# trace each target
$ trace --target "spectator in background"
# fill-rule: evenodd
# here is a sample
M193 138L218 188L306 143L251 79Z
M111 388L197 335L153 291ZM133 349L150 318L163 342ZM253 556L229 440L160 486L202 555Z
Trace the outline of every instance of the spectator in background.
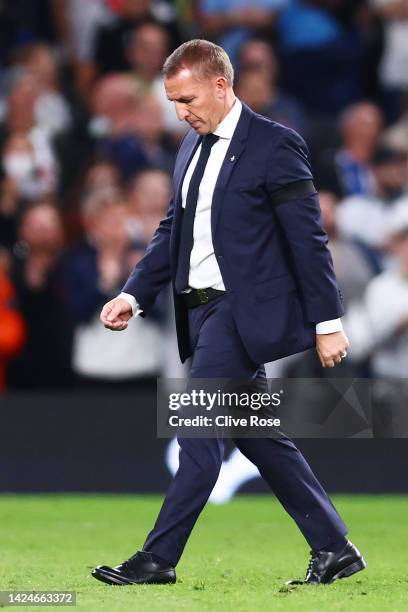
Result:
M131 33L137 24L146 19L151 17L151 4L150 0L124 0L120 2L111 1L107 2L108 6L112 11L115 16L113 20L100 26L97 31L95 36L94 61L96 69L99 74L105 74L111 72L125 71L129 69L129 64L126 55L126 49Z
M317 163L316 177L319 188L330 191L341 197L351 196L356 194L367 195L372 194L374 187L371 174L370 165L372 156L379 139L383 125L383 119L381 111L375 104L368 102L361 102L346 109L341 116L339 121L342 143L340 148L336 150L328 150L324 151Z
M68 104L60 90L58 75L58 68L55 57L50 48L46 44L38 43L29 46L21 52L21 60L20 64L23 70L33 77L38 88L39 92L34 105L34 115L35 123L45 131L52 137L69 129L72 123L72 118L70 108Z
M70 366L72 331L61 285L60 260L64 239L60 215L54 207L46 203L38 202L29 206L22 214L18 232L18 241L14 247L11 271L11 278L16 290L16 298L27 326L27 337L25 345L18 355L9 363L7 379L9 388L47 388L68 386L71 382L71 370Z
M134 111L137 98L136 89L129 76L121 73L114 73L102 78L96 83L91 100L91 111L92 115L89 127L91 134L96 137L102 137L112 134L114 135L126 132L130 126L130 120Z
M52 12L53 4L50 0L13 0L12 2L8 1L4 1L0 3L0 64L4 63L6 65L11 61L13 53L18 45L30 43L36 40L42 40L48 42L53 42L55 38L55 31Z
M133 239L147 246L159 224L160 220L164 217L166 211L170 200L171 189L170 178L168 174L158 169L151 169L140 172L133 180L130 184L127 194L127 202L129 218L128 221L128 228Z
M124 74L112 74L101 79L97 84L93 92L92 101L92 109L93 115L89 124L89 131L95 142L96 152L115 163L122 172L123 177L128 178L140 170L146 168L148 164L148 158L138 137L135 132L135 124L137 116L139 98L134 84L129 76Z
M355 103L364 97L364 70L367 50L364 36L356 18L363 2L359 1L343 3L336 0L321 0L314 2L303 0L292 0L280 13L277 23L278 47L281 60L282 83L286 92L298 97L309 113L315 117L334 117L348 105Z
M1 321L0 330L0 394L6 389L6 365L9 359L13 357L23 346L26 336L26 328L24 320L17 308L15 290L9 278L8 272L9 266L9 253L4 249L0 249L0 317Z
M397 149L408 154L408 86L402 97L402 111L400 116L396 122L386 129L382 136L382 142L392 148Z
M4 134L15 131L24 133L28 132L36 126L34 111L36 101L40 92L34 78L29 75L22 75L14 82L9 95L6 101L6 107L5 114L1 128L1 138L4 142Z
M344 235L358 239L367 245L381 253L384 247L387 228L397 202L402 195L407 184L408 177L407 168L407 156L399 151L381 146L375 151L372 162L374 189L372 195L355 195L345 199L340 205L338 213L338 226Z
M87 170L82 187L82 198L84 199L96 192L105 192L120 191L121 185L121 179L119 170L115 165L102 159L91 164Z
M3 149L1 165L2 174L0 194L0 244L7 247L11 248L17 238L17 229L18 217L25 202L48 196L52 198L56 186L55 163L50 151L46 145L30 133L14 132L7 140Z
M160 370L160 328L154 317L146 327L145 322L134 319L126 334L115 334L113 339L111 332L100 325L99 316L101 306L119 291L132 268L143 254L144 245L132 245L127 226L127 210L118 193L97 191L83 202L82 217L85 233L85 242L68 252L65 261L63 275L67 298L72 317L76 324L75 328L73 350L73 368L80 386L97 386L105 383L116 386L126 386L154 380ZM116 364L113 368L112 361Z
M35 138L31 138L29 134L15 132L10 135L5 144L3 151L2 166L4 174L9 183L13 182L16 195L27 200L35 200L47 196L52 196L56 187L55 165L55 161L48 147L43 147L43 143L39 143Z
M129 64L134 78L142 85L149 89L158 77L162 84L161 71L163 63L167 56L169 48L169 36L166 28L156 21L151 20L147 20L136 26L132 32L126 52Z
M172 47L178 44L179 34L174 12L168 3L145 0L107 0L107 4L117 17L113 22L100 26L96 34L94 61L97 72L104 74L110 72L125 71L130 68L127 53L127 48L134 28L147 19L155 19L161 22L168 30Z
M67 0L67 8L66 31L63 36L65 45L73 65L75 82L76 87L81 97L85 100L89 97L95 70L92 60L95 53L95 45L97 32L100 27L107 26L115 20L115 16L108 6L105 0Z
M394 259L394 265L385 271L370 282L361 301L353 302L343 320L344 326L350 339L349 359L358 363L371 354L373 374L378 377L401 378L405 380L408 366L408 200L404 199L395 209L389 220L387 231L390 251Z
M96 193L101 194L109 194L121 192L122 186L122 179L120 171L117 166L109 161L102 158L89 163L75 183L72 188L69 200L69 208L64 212L65 227L67 231L67 237L69 244L75 245L83 239L83 232L80 208L82 202L89 197Z
M278 11L289 5L291 0L253 0L249 2L245 0L200 0L198 4L201 30L203 35L223 47L231 58L232 63L236 66L240 47L251 38L258 34L270 35Z
M18 190L22 196L32 200L54 193L57 186L58 174L57 163L50 144L50 134L42 127L38 123L35 116L35 108L40 92L39 86L32 75L26 74L19 78L12 89L7 102L7 111L6 120L0 132L0 138L2 142L2 149L3 171L5 175L16 181Z
M140 98L135 109L133 126L134 130L134 135L138 138L149 167L153 167L158 168L166 172L172 172L174 165L174 154L166 137L165 131L163 111L162 107L157 98L152 95L145 95Z
M321 191L318 196L322 213L323 224L330 241L330 250L332 255L336 276L341 288L346 308L351 301L361 297L369 281L376 275L381 272L381 266L377 253L360 240L343 235L338 225L339 201L333 193Z
M240 99L250 106L253 110L301 133L305 134L305 118L301 107L296 100L280 91L277 84L278 78L278 65L275 53L271 45L261 40L254 39L245 43L240 52L237 88L237 94Z
M169 51L169 33L163 25L154 21L146 21L137 26L132 33L127 51L127 55L131 70L139 91L156 97L162 108L165 130L170 133L174 133L179 136L185 133L185 128L177 118L173 105L166 97L161 69Z
M161 69L164 61L168 53L169 45L169 38L167 30L159 23L152 20L148 20L135 27L133 31L126 51L131 71L137 82L148 89L154 84L157 78L162 85Z
M391 122L396 121L402 110L402 98L403 92L408 86L408 3L404 0L371 0L372 5L385 23L385 38L383 55L379 70L380 80L384 90L384 106L387 118Z

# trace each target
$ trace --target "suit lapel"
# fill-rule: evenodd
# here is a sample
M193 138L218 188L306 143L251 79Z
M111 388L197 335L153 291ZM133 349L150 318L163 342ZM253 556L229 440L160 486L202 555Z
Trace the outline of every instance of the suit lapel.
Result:
M219 173L215 187L213 197L211 211L211 226L212 236L214 237L225 190L233 172L237 166L239 159L246 147L250 122L254 113L243 103L240 117L229 147Z

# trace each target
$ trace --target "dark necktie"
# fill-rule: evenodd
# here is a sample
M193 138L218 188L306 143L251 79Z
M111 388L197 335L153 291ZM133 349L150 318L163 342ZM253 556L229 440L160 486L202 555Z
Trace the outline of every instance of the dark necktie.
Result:
M193 243L193 229L200 184L204 174L205 168L209 158L212 146L218 141L219 137L212 134L207 134L202 139L200 154L195 168L191 177L187 194L185 207L181 231L177 269L175 283L176 292L179 293L188 287L188 281L190 265L190 260Z

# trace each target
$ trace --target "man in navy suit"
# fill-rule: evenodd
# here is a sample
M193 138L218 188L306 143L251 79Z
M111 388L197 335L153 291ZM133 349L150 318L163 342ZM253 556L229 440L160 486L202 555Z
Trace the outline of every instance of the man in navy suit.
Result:
M333 367L345 357L348 343L339 318L343 313L342 300L334 274L304 141L297 133L252 112L235 97L233 89L233 69L225 50L207 41L195 40L183 44L166 60L163 70L167 96L175 105L178 118L191 126L178 151L173 180L173 195L166 217L162 220L142 260L136 265L120 295L103 306L101 321L110 330L125 330L132 315L147 316L159 292L171 281L173 287L180 357L183 361L192 355L190 379L201 378L260 380L265 377L264 363L316 346L323 367ZM306 579L295 583L329 583L365 568L365 562L358 550L345 537L348 530L298 449L288 437L270 438L235 438L234 443L256 466L286 510L292 516L312 549ZM156 522L142 549L118 567L99 566L92 571L95 578L111 584L167 583L176 581L175 569L191 531L216 482L223 459L225 439L180 439L180 467L170 486Z

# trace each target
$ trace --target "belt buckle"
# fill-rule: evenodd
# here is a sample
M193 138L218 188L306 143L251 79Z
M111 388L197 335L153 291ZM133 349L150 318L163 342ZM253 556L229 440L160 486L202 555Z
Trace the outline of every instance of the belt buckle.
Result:
M206 289L197 289L197 293L199 300L200 304L204 304L208 303L209 299L209 297Z

